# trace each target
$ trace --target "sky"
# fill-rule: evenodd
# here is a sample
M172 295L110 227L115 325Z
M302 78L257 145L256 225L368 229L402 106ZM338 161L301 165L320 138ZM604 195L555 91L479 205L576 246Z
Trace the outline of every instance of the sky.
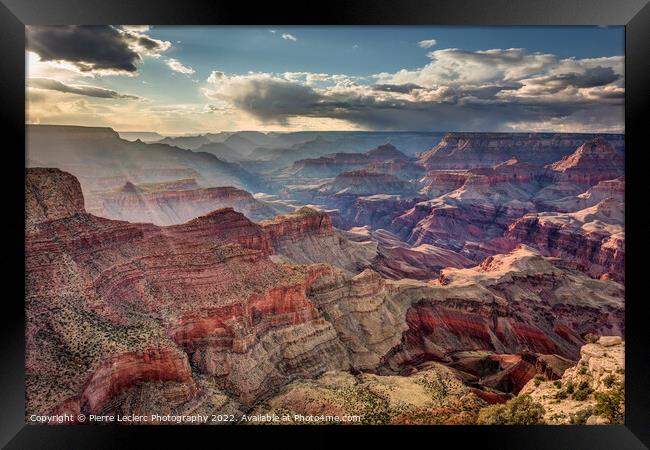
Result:
M167 135L243 130L278 131L326 130L624 132L624 29L620 27L424 27L147 26L28 26L26 56L26 110L28 123L107 126L119 131L154 131Z

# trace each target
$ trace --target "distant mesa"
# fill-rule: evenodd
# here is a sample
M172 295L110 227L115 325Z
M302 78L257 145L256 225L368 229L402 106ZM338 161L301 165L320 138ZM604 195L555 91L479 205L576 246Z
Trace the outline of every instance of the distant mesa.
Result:
M489 167L503 162L515 156L522 162L529 162L539 165L550 164L572 153L579 146L585 142L599 137L603 139L603 135L593 134L567 133L447 133L436 146L421 155L419 161L427 170L442 169L468 169L478 167ZM623 135L606 135L606 140L618 151L623 151L624 145Z
M623 154L616 150L608 141L601 137L599 137L583 144L573 153L550 165L548 167L553 173L554 181L567 181L582 184L593 185L600 181L608 180L616 178L624 174L625 163Z

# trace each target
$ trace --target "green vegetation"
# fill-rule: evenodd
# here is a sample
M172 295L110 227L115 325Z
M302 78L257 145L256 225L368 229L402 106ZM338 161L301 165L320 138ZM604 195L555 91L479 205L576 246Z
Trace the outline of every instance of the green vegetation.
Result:
M597 392L595 395L596 402L595 413L608 419L613 423L622 424L624 420L624 407L625 392L623 383L615 383L612 389L606 392Z
M568 396L569 395L566 390L560 390L555 394L554 398L558 400L566 399Z
M477 423L483 425L528 425L543 424L544 409L542 405L536 402L528 395L521 395L506 402L505 404L493 405L481 409L478 415Z
M582 401L586 400L589 395L593 392L593 389L591 389L588 382L586 381L581 381L578 386L578 390L574 392L572 396L573 399L578 401Z
M588 407L578 411L578 412L570 417L570 423L573 424L585 424L587 420L590 416L594 414L594 410L592 407Z
M545 380L544 376L539 374L534 376L534 384L535 386L539 386L541 383L541 382Z
M560 389L562 386L562 381L560 380L555 380L553 383L556 388Z
M603 384L608 388L612 388L614 385L616 381L616 377L612 374L608 375L603 379Z

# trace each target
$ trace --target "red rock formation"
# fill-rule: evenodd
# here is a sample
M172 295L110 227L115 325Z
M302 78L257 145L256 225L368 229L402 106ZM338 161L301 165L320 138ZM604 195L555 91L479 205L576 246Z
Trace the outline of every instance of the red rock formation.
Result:
M145 381L167 381L190 382L192 378L191 370L186 355L179 351L166 348L152 348L141 351L127 352L105 361L98 367L85 384L80 400L81 410L93 413L100 412L103 406L114 397L136 384Z
M604 200L611 199L624 203L625 189L625 180L623 176L610 180L601 181L594 186L592 186L586 191L576 196L569 196L558 199L547 201L543 199L536 201L539 210L552 211L575 212L595 205Z
M221 383L244 401L250 402L281 385L296 373L315 375L326 370L346 368L345 353L330 325L322 320L318 312L304 295L322 268L273 264L268 258L272 251L268 232L231 209L221 209L183 224L168 227L113 221L81 212L51 220L36 216L26 238L27 384L28 410L38 412L75 409L73 397L80 398L81 407L92 411L114 407L119 396L135 384L157 381L172 381L183 384L193 384L184 350L190 353L197 370L219 375ZM243 374L252 362L263 365L247 378ZM83 204L81 193L78 189L73 204ZM262 350L268 354L260 362L256 359ZM30 194L43 199L42 194L35 188ZM264 339L275 341L273 346L260 343Z
M121 222L97 217L70 206L84 203L78 188L67 203L59 194L53 195L55 207L35 200L47 198L40 190L49 188L50 182L31 183L30 200L36 213L26 234L26 376L28 412L71 411L150 411L152 403L146 396L164 394L169 409L194 411L202 405L215 412L214 397L223 397L222 407L248 409L293 379L310 378L332 370L385 370L397 373L421 360L434 359L447 363L455 352L483 350L499 353L556 353L574 359L586 333L623 334L623 287L614 281L592 280L560 261L545 258L525 247L489 259L475 268L440 268L432 257L452 261L459 254L432 251L418 260L413 253L423 249L395 246L389 234L380 237L387 248L385 267L398 273L403 263L429 265L441 273L439 281L387 280L369 268L357 275L324 265L280 264L279 259L311 247L313 257L326 254L318 242L342 252L332 254L339 260L364 243L347 241L332 226L329 215L307 209L258 225L231 208L218 210L179 225L161 227L151 224ZM524 364L508 373L508 382L517 387L531 372ZM616 213L603 209L578 216L583 223L589 215ZM273 252L288 243L295 245L294 253ZM467 227L463 230L480 235L486 230ZM42 211L56 210L54 219ZM535 372L546 370L533 363Z
M366 167L366 169L373 172L386 173L407 180L412 180L419 179L425 172L421 166L409 160L401 159L385 161L381 160L377 161L371 161Z
M428 298L414 303L406 313L407 330L404 334L401 346L385 358L390 367L404 367L424 360L453 361L453 354L459 351L487 351L497 353L516 353L555 354L574 361L587 333L599 334L608 333L617 328L616 334L623 332L623 287L617 283L605 282L595 289L589 287L594 281L574 270L567 269L561 262L545 259L527 247L521 246L510 253L489 258L480 265L470 269L443 269L438 283L429 283L436 292L427 295L415 294L415 298ZM522 387L534 373L546 373L546 367L529 361L532 367L522 363L508 378L513 386Z
M330 183L325 185L320 191L336 194L371 195L378 194L409 194L414 192L414 187L413 185L390 174L372 172L365 170L354 170L356 171L344 172L339 175Z
M292 240L301 238L307 235L332 234L333 229L331 217L326 213L304 207L290 215L279 216L272 220L260 222L260 224L269 235L272 242L277 243L284 240Z
M422 280L437 278L441 269L448 267L454 267L458 268L471 266L472 262L463 256L453 251L426 244L412 247L402 241L395 235L384 229L372 231L366 227L362 228L354 228L344 233L345 237L356 242L370 243L377 243L377 252L369 265L384 277L397 280L407 278Z
M623 281L625 277L625 256L623 222L623 203L608 198L592 207L573 213L542 213L526 215L508 227L504 237L517 241L529 243L539 249L545 255L561 257L569 261L576 262L580 268L592 276L597 277L606 276L614 280Z
M316 158L308 158L297 161L285 172L294 176L312 178L326 178L335 176L343 172L364 169L369 170L382 169L377 171L399 175L403 175L407 179L412 178L413 173L419 173L421 169L414 165L406 155L390 144L381 145L365 153L335 153Z
M514 156L521 161L534 163L540 166L557 160L569 154L586 141L595 138L596 135L579 134L523 133L447 133L437 146L421 155L420 161L428 170L439 169L465 169L477 167L489 167L503 162ZM623 146L623 138L619 135L609 135L608 139L620 150Z
M421 192L431 198L453 191L461 187L471 175L468 171L456 170L452 171L438 170L429 170L421 182L424 186Z
M393 195L377 194L377 195L357 197L353 204L344 212L348 219L347 226L369 226L376 229L390 227L391 221L404 212L414 207L416 203L425 200L419 197L410 197L398 195Z
M608 141L601 137L599 137L583 144L573 153L548 166L552 173L552 177L554 181L567 181L580 184L589 185L593 185L601 181L612 179L622 175L624 171L624 156L611 145Z

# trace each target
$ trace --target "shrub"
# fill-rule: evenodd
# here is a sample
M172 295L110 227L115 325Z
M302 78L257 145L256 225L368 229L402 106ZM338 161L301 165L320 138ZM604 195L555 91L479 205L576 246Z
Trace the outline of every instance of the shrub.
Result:
M579 383L578 390L585 390L589 388L589 383L586 381L582 381Z
M623 423L624 415L624 399L625 395L624 386L622 383L616 383L616 385L610 390L606 392L597 392L595 395L596 401L595 412L599 415L608 418L611 423Z
M520 395L500 405L492 405L482 409L478 415L477 423L485 425L526 425L543 424L544 409L541 404L537 403L528 395Z
M496 405L493 405L480 409L477 420L477 424L484 425L504 425L508 424L510 417L510 413L508 407L504 404L500 404Z
M566 390L561 390L557 392L554 397L559 400L568 398L568 394Z
M566 392L569 394L572 394L574 391L574 386L572 382L570 380L567 384Z
M593 343L591 344L597 343L600 337L598 335L592 334L587 334L585 337L588 343Z
M611 388L615 383L616 382L616 378L614 375L610 374L611 375L607 375L603 380L603 384L608 388Z
M585 401L591 392L591 389L587 388L589 389L579 390L574 393L572 397L573 399L579 401Z
M543 423L544 409L542 405L536 402L529 395L522 395L508 401L511 415L510 424L519 425L534 425Z
M535 375L534 380L534 384L535 386L539 386L541 383L541 382L545 380L544 376L537 374L539 375Z
M580 369L579 372L579 374L583 375L587 373L587 367L583 365Z
M555 380L554 383L553 383L556 388L560 389L562 386L562 384L561 380Z
M585 424L587 420L590 416L594 414L594 411L592 407L588 407L583 409L576 412L576 414L572 415L570 418L570 423L573 424Z

